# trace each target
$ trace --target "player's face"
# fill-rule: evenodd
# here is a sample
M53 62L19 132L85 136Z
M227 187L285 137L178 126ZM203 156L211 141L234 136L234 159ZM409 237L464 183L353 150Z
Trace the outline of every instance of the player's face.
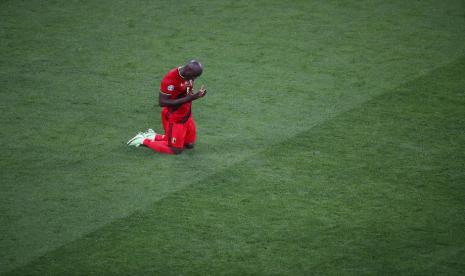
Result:
M194 66L190 64L186 64L188 65L185 65L183 71L183 75L186 79L190 80L194 80L199 77L202 73L202 68L198 66Z
M200 76L201 74L202 73L198 74L199 73L195 74L194 72L189 72L191 71L187 72L186 73L186 78L190 80L194 80Z

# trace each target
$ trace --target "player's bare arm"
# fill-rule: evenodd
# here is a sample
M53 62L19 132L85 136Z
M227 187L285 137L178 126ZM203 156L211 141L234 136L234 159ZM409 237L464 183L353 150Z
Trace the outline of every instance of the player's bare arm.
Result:
M161 92L159 94L159 105L162 107L171 107L178 106L182 104L196 100L205 96L207 91L206 90L203 84L201 87L196 93L192 94L188 94L184 97L176 99L170 99L170 95L165 94Z

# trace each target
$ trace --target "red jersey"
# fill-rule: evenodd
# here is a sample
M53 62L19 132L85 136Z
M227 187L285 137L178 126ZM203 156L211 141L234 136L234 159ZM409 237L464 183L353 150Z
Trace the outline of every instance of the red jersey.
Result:
M174 68L167 73L162 80L160 86L160 90L162 94L170 95L170 99L176 99L181 98L187 96L187 93L192 91L193 85L193 81L185 79L180 75L179 68ZM190 116L191 112L191 108L192 102L188 102L175 107L168 107L169 115L169 120L173 122L182 122L187 120Z

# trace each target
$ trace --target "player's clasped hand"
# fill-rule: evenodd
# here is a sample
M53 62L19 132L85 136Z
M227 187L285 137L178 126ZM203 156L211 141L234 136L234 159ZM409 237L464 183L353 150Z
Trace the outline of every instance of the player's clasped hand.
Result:
M206 90L204 85L202 85L198 92L193 95L194 97L194 99L198 99L199 98L204 97L207 91L208 90Z

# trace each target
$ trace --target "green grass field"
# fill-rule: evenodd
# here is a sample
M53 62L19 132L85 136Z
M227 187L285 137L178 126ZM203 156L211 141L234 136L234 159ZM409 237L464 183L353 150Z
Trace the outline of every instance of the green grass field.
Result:
M0 1L0 274L24 275L157 274L306 275L310 274L465 275L465 7L462 0L426 1L274 1L143 1L19 1ZM150 127L161 131L160 110L157 104L159 81L168 70L193 58L201 60L206 69L196 85L206 84L208 96L194 103L193 111L199 128L197 148L177 156L160 155L146 148L128 148L124 143L138 131Z

